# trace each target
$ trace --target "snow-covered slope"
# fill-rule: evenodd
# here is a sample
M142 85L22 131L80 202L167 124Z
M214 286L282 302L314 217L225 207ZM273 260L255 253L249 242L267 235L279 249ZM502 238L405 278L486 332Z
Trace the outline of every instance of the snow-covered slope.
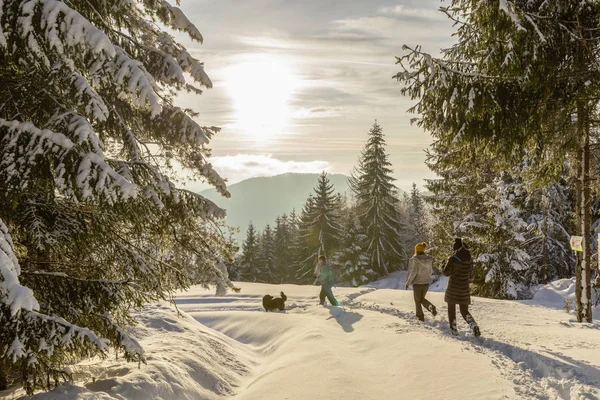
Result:
M241 292L219 297L199 287L177 296L177 304L183 315L178 318L173 308L163 304L150 307L140 317L140 326L137 330L148 356L148 364L140 366L112 360L83 363L76 368L82 382L57 388L52 393L36 395L35 399L274 399L414 399L433 398L456 399L600 399L600 350L600 323L578 324L562 309L542 306L540 301L516 302L474 298L472 312L482 328L483 338L474 338L463 321L459 321L460 337L449 336L443 293L433 292L427 296L441 310L437 317L426 316L425 324L415 319L411 291L370 287L333 289L343 306L326 308L317 304L318 287L240 283ZM278 294L282 289L288 297L286 312L265 313L260 301L264 294ZM398 273L377 285L403 287L402 274Z

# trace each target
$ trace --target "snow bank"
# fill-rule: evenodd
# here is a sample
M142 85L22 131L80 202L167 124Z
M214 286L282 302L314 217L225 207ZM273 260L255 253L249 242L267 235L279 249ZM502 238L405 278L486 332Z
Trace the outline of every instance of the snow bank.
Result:
M202 325L185 313L178 314L174 307L166 304L159 304L148 307L138 315L139 326L134 329L134 335L144 347L147 363L140 366L120 360L95 360L81 363L72 368L75 377L82 379L80 383L62 385L47 393L40 393L31 398L36 400L109 399L147 400L152 399L216 399L230 396L234 394L252 369L254 362L248 355L248 351L237 342L221 334Z
M427 297L440 310L436 317L426 314L424 323L416 320L412 292L403 289L406 272L394 273L369 287L333 289L341 307L325 307L318 305L319 286L279 285L236 283L242 292L219 297L211 291L196 287L176 295L180 318L170 306L162 304L149 307L139 315L140 324L134 333L146 350L148 365L137 366L120 360L90 361L81 363L72 370L80 383L64 385L49 393L34 395L35 400L112 399L219 399L231 398L247 400L282 399L341 399L348 400L406 398L483 399L600 399L600 353L596 350L600 337L600 323L578 324L573 321L573 316L555 308L540 305L545 292L552 292L550 287L538 290L538 303L474 298L471 312L481 327L483 338L475 338L463 320L458 321L459 337L448 333L447 307L442 293L430 292ZM267 312L262 309L262 296L284 291L288 298L285 312ZM555 282L555 292L568 291L570 284Z
M535 290L532 301L538 304L557 304L561 306L564 304L565 298L569 298L575 301L575 277L568 279L562 279L554 281L546 285L540 285Z
M573 277L568 279L562 279L554 281L546 285L540 285L532 289L534 293L531 302L536 304L553 307L564 308L565 300L566 298L570 299L572 309L575 305L576 279L577 278ZM593 303L596 303L598 295L592 290ZM596 307L597 310L600 307Z

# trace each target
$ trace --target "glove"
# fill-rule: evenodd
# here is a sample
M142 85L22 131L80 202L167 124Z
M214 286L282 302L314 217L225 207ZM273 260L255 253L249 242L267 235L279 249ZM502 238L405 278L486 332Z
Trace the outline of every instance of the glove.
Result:
M408 290L409 286L407 283L405 286L405 290Z

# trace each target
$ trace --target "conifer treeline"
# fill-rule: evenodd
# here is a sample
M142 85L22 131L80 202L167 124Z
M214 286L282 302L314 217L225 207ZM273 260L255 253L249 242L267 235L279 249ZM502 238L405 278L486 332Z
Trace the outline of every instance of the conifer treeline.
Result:
M325 172L321 174L313 193L309 195L299 215L294 210L288 215L284 214L276 218L273 229L269 224L262 232L257 232L253 225L249 226L238 262L237 272L241 280L274 283L294 283L305 284L314 282L313 270L319 256L323 255L340 269L343 281L355 286L367 283L385 274L404 267L406 263L405 248L412 247L416 236L407 235L406 227L409 216L414 218L413 203L421 206L417 212L424 214L423 200L418 190L414 189L410 197L399 198L398 190L393 183L391 164L385 151L385 142L381 127L376 122L369 132L368 140L358 160L358 164L349 181L351 195L337 193ZM427 236L426 218L421 215L423 235Z
M482 160L467 171L457 167L456 153L434 144L428 154L427 164L439 177L426 181L430 196L423 196L414 183L410 193L399 194L393 183L392 172L387 156L381 127L375 122L369 133L368 140L349 181L351 193L341 196L330 183L326 173L321 174L314 192L309 195L299 216L295 211L277 217L273 228L268 226L261 232L250 226L237 265L238 279L257 282L306 284L313 282L312 271L319 255L324 255L336 266L340 268L343 284L357 286L370 282L398 269L405 269L414 244L426 241L437 265L450 255L453 237L464 237L475 255L476 274L473 291L482 296L501 298L524 298L529 296L531 286L572 275L575 260L569 246L569 234L573 229L574 196L567 177L543 187L530 186L531 172L523 164L505 172L492 168L488 160Z

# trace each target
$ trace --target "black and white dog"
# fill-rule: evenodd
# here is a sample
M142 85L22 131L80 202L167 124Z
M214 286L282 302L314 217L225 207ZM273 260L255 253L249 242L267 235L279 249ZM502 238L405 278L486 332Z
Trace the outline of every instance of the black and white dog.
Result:
M282 292L281 293L281 297L277 298L274 298L270 295L265 295L263 298L263 306L267 312L270 311L275 311L276 309L283 310L285 309L285 302L287 299L286 295Z

